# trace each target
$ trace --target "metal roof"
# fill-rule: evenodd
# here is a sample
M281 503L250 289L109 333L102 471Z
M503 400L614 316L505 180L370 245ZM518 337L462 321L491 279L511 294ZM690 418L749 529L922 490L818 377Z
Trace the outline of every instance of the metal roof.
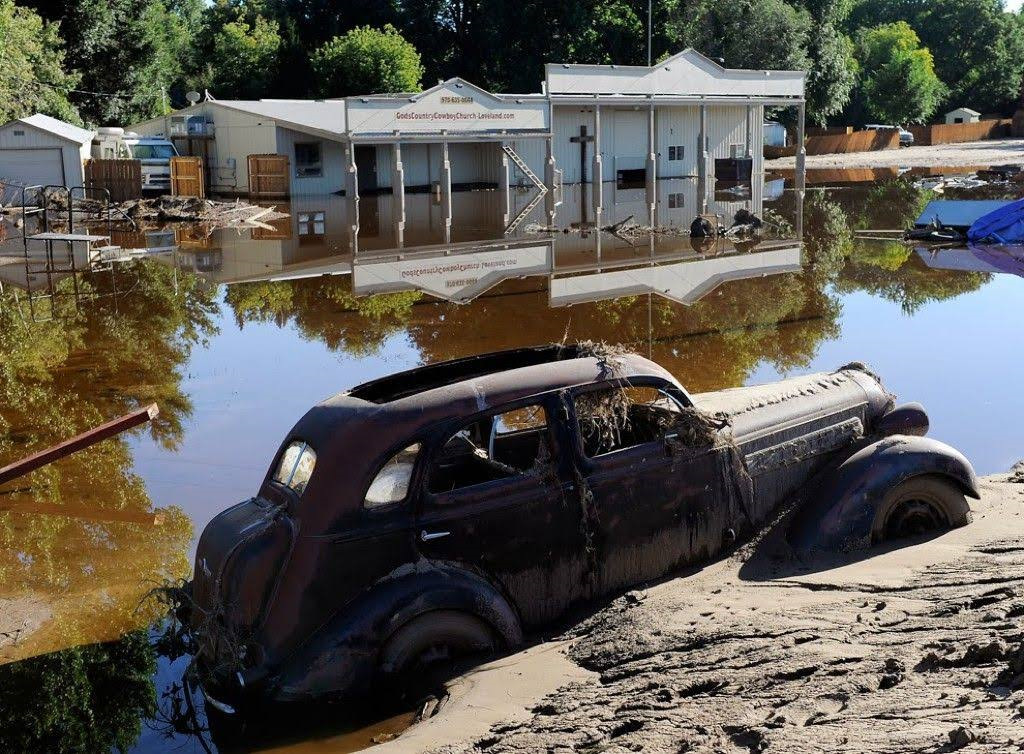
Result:
M210 100L206 104L225 107L274 120L280 125L326 133L336 137L342 134L345 128L345 103L341 100L289 100L266 99L262 100Z
M92 142L95 132L40 113L11 121L3 127L16 123L21 123L51 134L71 142L81 145Z

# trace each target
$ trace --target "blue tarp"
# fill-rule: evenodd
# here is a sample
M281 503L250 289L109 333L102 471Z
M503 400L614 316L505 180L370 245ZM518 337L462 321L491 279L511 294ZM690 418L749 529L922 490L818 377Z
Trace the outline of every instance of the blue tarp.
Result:
M968 229L968 240L972 242L991 242L1011 244L1024 243L1024 199L1007 204L977 219Z

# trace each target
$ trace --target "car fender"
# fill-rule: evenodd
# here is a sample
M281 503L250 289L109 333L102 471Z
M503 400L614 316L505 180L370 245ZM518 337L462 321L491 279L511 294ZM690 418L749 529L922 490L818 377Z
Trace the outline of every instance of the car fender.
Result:
M459 610L479 618L489 625L508 647L522 643L522 631L518 617L508 601L495 586L482 576L455 565L424 560L403 567L381 580L323 625L304 645L285 661L270 682L269 695L277 701L298 701L328 694L343 694L371 683L378 670L380 648L398 629L416 617L435 610Z
M966 495L976 499L980 497L976 475L969 461L956 449L933 439L914 436L894 435L862 447L837 465L829 466L803 495L803 504L795 514L789 533L789 542L800 551L814 549L842 551L869 545L877 508L888 490L906 480L919 475L939 475L955 482Z

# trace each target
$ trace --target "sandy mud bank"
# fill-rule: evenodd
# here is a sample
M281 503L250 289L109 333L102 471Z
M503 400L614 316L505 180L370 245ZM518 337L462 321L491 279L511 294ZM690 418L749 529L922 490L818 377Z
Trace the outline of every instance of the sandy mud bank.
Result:
M984 166L1015 163L1024 163L1024 139L995 139L985 141L909 147L900 149L841 154L811 155L806 158L806 168L850 168L899 166L908 167L933 167ZM792 168L796 165L794 156L765 161L765 169L782 168Z
M753 752L1017 750L1024 748L1024 653L1021 623L1024 607L1024 469L1012 474L985 478L972 525L926 540L840 558L795 562L777 528L732 557L692 574L628 593L569 631L558 651L570 660L549 659L539 646L491 665L483 675L492 683L456 683L450 706L388 745L389 751L494 752L578 751Z

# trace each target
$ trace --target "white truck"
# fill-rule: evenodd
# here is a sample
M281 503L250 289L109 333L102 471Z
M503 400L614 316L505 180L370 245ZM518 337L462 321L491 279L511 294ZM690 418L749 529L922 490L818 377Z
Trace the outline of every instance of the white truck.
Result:
M112 159L137 159L141 162L142 191L165 192L170 191L170 159L178 154L172 142L162 137L142 136L134 132L125 132L122 128L107 127L99 129L92 143L92 156L96 158Z

